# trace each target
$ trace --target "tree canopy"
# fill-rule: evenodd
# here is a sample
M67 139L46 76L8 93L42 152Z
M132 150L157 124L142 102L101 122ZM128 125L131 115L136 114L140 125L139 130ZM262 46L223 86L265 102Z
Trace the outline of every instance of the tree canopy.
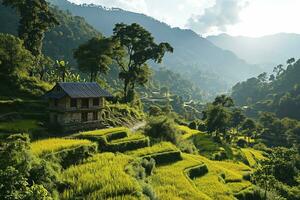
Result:
M120 79L124 80L124 97L125 101L131 101L133 98L135 84L143 85L147 82L151 73L148 64L147 66L147 61L151 60L157 63L161 63L164 56L166 52L173 52L173 49L170 44L164 43L156 44L150 32L149 32L141 26L135 23L128 25L122 23L120 24L116 24L113 33L113 39L120 45L114 58L120 67L121 71L119 75Z

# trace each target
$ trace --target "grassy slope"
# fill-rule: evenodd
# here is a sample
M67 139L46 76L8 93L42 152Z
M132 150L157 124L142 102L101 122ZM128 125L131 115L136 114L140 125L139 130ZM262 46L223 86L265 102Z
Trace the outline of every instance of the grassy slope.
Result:
M182 154L182 160L156 167L154 174L146 178L159 199L181 200L186 199L190 200L197 199L234 199L234 194L239 192L251 186L250 182L242 179L244 174L251 172L251 168L244 164L239 162L225 161L214 161L200 155ZM79 197L89 199L122 199L126 200L133 199L144 199L140 183L135 179L126 173L126 166L136 158L151 154L178 150L173 144L166 142L161 142L151 147L147 147L127 152L124 154L119 153L115 154L111 153L99 153L85 161L83 164L73 166L65 170L62 175L63 179L69 183L70 187L61 194L62 199L72 199ZM192 180L187 175L188 170L193 167L203 165L204 163L208 169L208 173L205 174ZM55 148L70 148L73 146L63 141L67 139L53 139L60 141L52 144ZM37 149L48 148L45 141L39 141L32 144ZM124 130L124 128L117 128L98 131L96 132L101 135L114 131ZM136 138L130 132L128 137L115 140L129 141ZM251 149L242 149L245 151L251 151L259 158L263 158L261 153ZM73 140L79 142L87 141L85 140ZM138 133L136 137L141 137ZM64 142L64 147L61 146Z

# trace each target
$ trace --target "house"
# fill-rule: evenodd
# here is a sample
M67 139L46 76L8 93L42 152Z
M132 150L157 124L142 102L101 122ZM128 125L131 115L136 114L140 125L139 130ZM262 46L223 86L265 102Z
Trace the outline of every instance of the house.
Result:
M105 105L105 99L113 97L110 93L101 88L97 83L93 82L62 82L56 84L53 89L45 94L45 98L47 98L49 102L49 120L50 124L55 125L59 125L67 131L84 130L98 128L102 127L101 121L102 117L101 113Z

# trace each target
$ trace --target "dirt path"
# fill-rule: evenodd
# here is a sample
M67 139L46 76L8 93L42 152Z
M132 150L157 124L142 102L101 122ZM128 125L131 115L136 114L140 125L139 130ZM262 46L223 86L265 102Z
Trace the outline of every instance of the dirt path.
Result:
M135 132L139 129L145 126L146 126L146 122L144 121L142 121L135 124L135 125L130 128L131 132Z

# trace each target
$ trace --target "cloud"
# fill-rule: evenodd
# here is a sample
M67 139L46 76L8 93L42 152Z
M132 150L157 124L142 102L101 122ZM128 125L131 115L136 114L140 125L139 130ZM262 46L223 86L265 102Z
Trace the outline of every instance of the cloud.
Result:
M200 34L204 34L214 32L224 32L226 31L228 26L237 24L240 20L240 14L241 10L245 8L248 4L249 3L244 1L238 0L216 0L215 4L211 7L205 9L203 14L199 15L194 15L190 17L187 23L186 27L194 30Z

